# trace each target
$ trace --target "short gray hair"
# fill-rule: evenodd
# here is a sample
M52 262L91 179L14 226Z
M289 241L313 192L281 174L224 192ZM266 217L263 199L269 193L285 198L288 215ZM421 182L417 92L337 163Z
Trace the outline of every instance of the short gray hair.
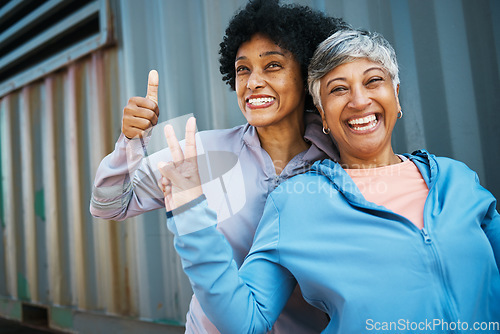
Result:
M310 94L312 95L315 105L322 107L320 96L320 79L335 68L343 64L351 62L361 58L366 58L372 61L380 63L388 72L392 80L395 91L399 82L398 65L395 51L388 41L381 35L375 32L370 32L362 30L349 29L345 29L336 32L320 44L317 48L310 62L308 74L308 83Z

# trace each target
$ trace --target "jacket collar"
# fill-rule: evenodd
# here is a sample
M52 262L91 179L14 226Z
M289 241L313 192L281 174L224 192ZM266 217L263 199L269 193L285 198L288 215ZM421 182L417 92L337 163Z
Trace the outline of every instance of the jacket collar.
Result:
M341 192L351 203L360 205L364 207L368 207L379 208L376 204L365 200L355 183L339 163L327 159L325 160L316 162L311 166L311 171L323 175L329 179L335 189ZM436 181L438 174L438 166L434 155L432 155L425 150L420 150L410 154L403 154L415 163L423 177L429 189L430 189Z
M414 151L412 154L403 154L410 159L415 163L423 177L429 189L430 189L435 182L439 173L439 168L436 159L435 155L431 154L426 150L421 150Z

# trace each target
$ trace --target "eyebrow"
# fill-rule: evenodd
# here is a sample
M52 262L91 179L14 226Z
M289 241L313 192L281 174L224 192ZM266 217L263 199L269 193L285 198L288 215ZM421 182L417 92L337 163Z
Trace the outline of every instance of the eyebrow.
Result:
M375 66L370 68L366 70L365 70L363 74L365 74L370 71L373 70L379 70L385 73L384 69L382 69L384 68L379 66Z
M363 72L364 75L369 72L373 70L379 70L383 72L385 72L383 68L378 66L374 66L369 68ZM341 81L346 81L346 78L342 77L337 77L339 78L334 78L328 81L326 85L327 88L332 82L340 80Z
M260 53L260 57L274 55L279 55L285 57L285 54L281 52L277 51L268 51L261 54ZM245 56L240 56L235 59L235 63L236 62L240 60L247 59L247 57Z

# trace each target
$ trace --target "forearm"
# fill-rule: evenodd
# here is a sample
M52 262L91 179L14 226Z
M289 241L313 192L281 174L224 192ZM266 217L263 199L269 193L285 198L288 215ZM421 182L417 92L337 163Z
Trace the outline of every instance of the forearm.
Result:
M144 142L138 139L127 140L122 133L115 146L115 150L103 159L97 170L90 205L90 213L97 218L120 220L137 215L141 213L163 207L163 198L161 192L155 182L156 178L148 162L144 157Z
M289 297L296 283L294 278L282 267L276 263L276 253L271 249L251 254L247 259L240 273L235 262L232 258L232 250L229 244L222 234L216 228L216 214L208 208L205 201L201 197L173 212L173 217L168 219L168 227L175 234L174 245L182 260L184 270L190 279L194 291L203 309L208 317L222 333L264 333L270 330ZM185 228L186 224L192 226L196 228ZM191 207L185 211L186 206Z

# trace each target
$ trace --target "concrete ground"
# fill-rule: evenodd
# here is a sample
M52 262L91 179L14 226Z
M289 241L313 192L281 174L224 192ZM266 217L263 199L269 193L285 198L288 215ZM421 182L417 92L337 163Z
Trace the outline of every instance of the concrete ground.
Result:
M42 330L33 328L26 326L19 322L8 320L1 318L0 319L0 334L51 334L55 333L55 332L47 330Z
M153 334L183 334L186 329L182 326L178 326L146 322L115 317L94 315L83 314L79 314L73 318L75 326L71 329L76 333L87 334L107 334L111 333L130 334L142 333ZM67 334L67 332L62 332L47 328L29 326L21 322L10 320L0 317L0 334Z

